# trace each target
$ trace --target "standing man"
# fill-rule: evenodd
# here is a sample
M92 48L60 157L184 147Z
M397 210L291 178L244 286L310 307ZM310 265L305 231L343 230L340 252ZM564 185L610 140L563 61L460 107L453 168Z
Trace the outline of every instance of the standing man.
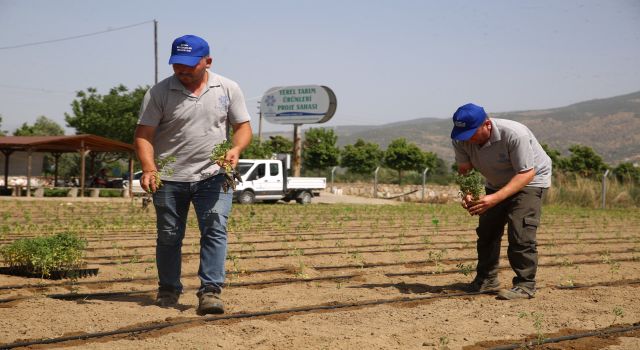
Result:
M472 292L498 292L498 298L508 300L512 299L533 298L535 293L535 281L537 266L537 252L536 231L540 223L542 200L543 195L551 183L551 161L531 131L523 124L510 120L489 118L482 107L470 103L459 107L453 116L454 125L451 136L459 173L464 174L475 168L486 178L486 195L475 201L470 196L464 197L462 205L472 215L479 215L479 225L476 230L478 235L477 246L478 260L476 277L469 287ZM513 289L499 289L498 270L501 241L505 224L507 225L509 262L516 275L512 281Z
M252 135L250 120L242 92L236 82L214 73L210 69L212 62L208 43L202 38L192 35L185 35L174 40L169 64L173 65L174 75L160 82L147 91L142 104L134 141L143 172L140 182L143 189L152 193L157 217L157 235L156 260L159 282L156 304L164 307L176 304L183 289L180 279L181 271L181 249L187 223L189 205L193 203L200 230L200 262L198 274L200 280L198 314L223 313L224 309L220 296L224 281L227 244L226 226L232 203L232 190L225 191L222 186L225 180L224 171L209 158L214 147L227 139L229 127L233 129L233 148L226 153L226 158L235 168L242 150L249 145ZM167 166L171 169L159 169L156 160L176 159ZM155 177L160 172L162 186L156 186Z

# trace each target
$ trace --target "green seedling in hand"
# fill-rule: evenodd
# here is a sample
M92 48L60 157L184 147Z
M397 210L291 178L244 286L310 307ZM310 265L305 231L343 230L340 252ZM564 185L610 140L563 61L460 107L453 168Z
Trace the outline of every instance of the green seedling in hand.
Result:
M484 179L480 173L475 170L472 170L465 175L457 174L455 178L455 182L459 185L460 190L459 193L461 198L465 198L467 195L471 195L474 201L477 201L484 193Z
M159 171L154 172L154 179L156 186L156 190L162 186L162 182L160 176L163 175L171 176L174 173L173 168L169 167L168 165L176 161L176 156L168 156L170 157L156 159L156 163ZM149 187L148 192L151 193L151 189Z
M223 184L223 189L226 193L229 188L236 189L236 184L235 179L242 183L242 180L238 173L234 170L230 161L226 160L226 154L232 147L232 142L226 140L221 143L215 146L211 154L210 158L212 162L213 162L225 170L225 181Z

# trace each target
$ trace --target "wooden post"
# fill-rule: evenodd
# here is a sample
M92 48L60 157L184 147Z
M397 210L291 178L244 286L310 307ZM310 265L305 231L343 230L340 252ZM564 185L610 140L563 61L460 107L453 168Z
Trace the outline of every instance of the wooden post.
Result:
M31 183L32 163L32 150L30 147L28 150L27 169L27 191L26 196L29 197L31 196Z
M8 188L8 184L9 164L9 159L10 155L15 151L8 149L3 149L1 150L5 157L4 174L4 185L5 189Z
M55 160L54 165L54 182L53 187L57 187L58 179L58 175L59 171L58 168L59 164L59 160L61 156L62 153L60 152L52 152L52 154Z
M133 192L132 188L134 175L133 170L134 163L133 161L134 153L131 152L130 154L129 163L129 184L128 188L129 196L133 201Z

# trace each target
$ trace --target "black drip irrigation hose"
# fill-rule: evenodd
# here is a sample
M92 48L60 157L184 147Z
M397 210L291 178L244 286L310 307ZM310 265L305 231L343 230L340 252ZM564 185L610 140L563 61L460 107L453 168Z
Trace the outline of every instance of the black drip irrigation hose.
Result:
M0 349L9 349L37 345L51 344L79 340L86 340L118 335L143 333L180 325L199 322L213 322L225 320L242 319L290 314L337 310L350 308L374 306L397 303L413 302L434 299L442 299L475 296L489 293L472 292L470 293L455 293L413 297L408 297L347 303L335 303L330 305L308 306L286 309L247 313L242 313L220 316L211 316L175 321L157 323L152 325L111 331L91 333L79 335L20 342L5 344L0 344ZM632 326L578 334L546 339L542 343L554 343L588 337L627 332L640 329L640 324L636 323ZM495 350L519 349L523 346L533 346L538 344L535 340L528 343L511 344L493 348Z
M44 288L62 286L66 286L114 283L126 283L136 281L154 280L158 277L143 277L139 278L125 278L108 280L86 281L64 282L41 284L31 284L0 286L0 290L34 288ZM421 264L434 263L434 259L427 259L425 260L418 260L388 263L356 264L340 265L314 266L314 270L335 270L355 268L363 269L366 268L385 267L403 265L417 265ZM449 274L462 272L461 268L460 269L439 272L414 272L408 273L386 274L389 276L404 276L438 274ZM283 267L278 268L274 268L250 270L242 271L241 274L250 274L281 272L289 271L290 269ZM558 256L585 255L601 254L605 252L592 252L588 253L568 253L548 255L550 257ZM439 259L439 262L455 262L476 261L476 258ZM572 261L571 264L574 265L583 263L588 264L602 263L602 260L587 260L583 261ZM618 251L608 251L608 253L631 253L636 251L632 248L626 250ZM537 266L557 266L567 264L564 262L556 263L540 264ZM633 258L615 259L615 261L638 261L638 258L632 257ZM183 277L193 277L197 274L184 274ZM227 274L239 274L235 271L226 271ZM500 269L507 269L505 266Z
M262 237L310 236L325 235L349 235L372 231L373 227L357 226L355 227L346 227L333 229L322 233L312 232L308 230L302 232L292 231L294 232L269 233L258 235ZM466 231L473 230L447 227L438 227L419 225L407 226L390 226L376 227L376 229L383 228L387 230L400 229L441 234L446 234L449 236L464 236L468 234ZM155 227L151 232L133 237L129 234L123 236L110 234L109 238L115 241L148 240L156 240ZM562 236L575 235L577 232L571 232L565 233L567 230L551 230L556 227L547 227L538 231L538 236L550 234L561 234ZM251 233L263 228L258 227L252 230L242 231L229 231L229 235L255 235ZM580 230L580 233L589 233L592 231L583 231L601 227L598 225L589 225L591 226L572 227L571 230ZM38 235L15 235L15 238L9 239L1 239L0 242L5 243L9 243L18 238L29 238L39 236ZM94 235L86 237L89 242L105 242L104 238ZM606 226L608 230L603 232L609 233L614 232L618 229L618 225ZM198 233L197 229L193 229L194 233ZM621 225L621 227L628 227L628 225ZM110 233L106 230L104 234ZM230 242L231 245L237 242ZM326 230L325 226L321 228ZM265 241L269 243L274 241ZM257 241L259 243L264 241Z
M448 274L464 272L460 269L455 270L449 270L441 272L427 271L414 272L402 273L388 273L384 275L390 277L401 276L416 276L436 274L438 275L443 274ZM580 261L573 261L571 265L592 264L603 264L603 260L584 260ZM565 265L564 261L559 263L554 263L538 264L538 267L546 267L563 266ZM621 262L638 261L638 258L633 257L631 258L624 258L614 260L617 262ZM504 266L499 268L501 270L509 270L512 268L509 266Z
M361 274L352 274L350 275L341 275L307 278L293 278L277 279L265 281L245 282L235 282L225 283L225 287L240 287L255 286L277 284L304 283L318 281L330 281L351 279L362 276ZM75 293L49 294L45 297L61 300L76 300L81 299L88 300L96 298L113 297L153 293L157 291L157 288L145 290L131 291L99 292L95 293ZM0 303L23 299L29 297L18 297L0 300ZM198 288L185 288L185 290L195 290Z
M292 278L276 279L264 281L244 282L231 282L226 284L227 287L241 287L280 284L301 283L305 283L317 281L327 281L343 280L361 277L363 274L351 274L349 275L338 275L309 278ZM45 296L53 299L66 300L72 300L101 298L134 295L151 293L157 291L155 288L146 290L85 293L72 293L49 294ZM640 279L633 279L631 280L623 280L603 282L598 282L590 284L577 284L570 286L555 286L551 288L570 290L568 289L585 289L600 286L609 286L632 285L640 284ZM30 297L11 297L13 298L0 299L0 303L6 303L23 299L27 299ZM409 275L414 273L386 273L385 277L396 277ZM437 274L438 275L461 273L461 269L455 269L444 271ZM508 267L502 267L501 270L506 270ZM546 264L540 266L550 266Z
M550 338L546 338L540 341L534 340L526 342L520 343L509 344L491 348L489 350L502 350L525 349L539 345L547 344L579 339L583 338L604 336L613 334L630 332L640 329L640 323L636 323L631 326L611 328L563 336Z
M246 253L252 254L256 252L280 252L284 251L289 252L297 250L302 250L306 251L310 250L327 249L355 249L375 247L389 247L419 245L424 249L434 249L432 248L458 250L475 249L475 246L471 247L460 247L460 245L468 244L472 244L471 240L462 242L429 242L431 243L417 242L391 243L385 244L367 244L343 246L309 247L273 248L267 248L252 250L231 250L226 254L231 255ZM610 238L608 239L585 239L578 242L574 240L566 241L557 241L546 243L538 243L537 247L560 245L579 245L594 241L598 243L605 242L609 244L634 243L626 239ZM146 254L133 254L90 256L86 257L87 260L137 258L155 255L155 253L150 253ZM282 254L278 255L260 255L238 256L236 258L245 259L274 258L291 256L289 254ZM185 252L181 255L186 256L198 255L200 252ZM334 253L311 253L315 255L320 255L325 254L330 255ZM141 246L136 248L153 248L156 246ZM119 262L99 263L104 265L115 264ZM414 238L423 236L405 236L401 238ZM99 248L103 250L115 249L113 248ZM137 262L147 262L146 258ZM363 252L381 252L379 251L360 251ZM278 241L272 243L287 243ZM134 247L127 247L128 250ZM378 237L382 239L388 237ZM391 237L395 239L400 237Z
M537 246L570 245L576 245L583 244L588 240L600 242L615 243L640 243L640 237L634 238L626 238L609 237L605 238L591 238L583 239L577 242L575 239L562 239L558 240L542 239L538 240ZM86 251L94 251L112 250L150 249L155 248L155 245L135 245L131 246L105 247L95 247L85 248ZM228 254L261 252L274 251L289 251L293 248L259 248L251 249L229 250ZM473 243L473 240L461 241L430 242L429 245L434 246L438 246L442 244L454 244L458 245L468 243ZM376 247L388 245L377 243L375 244L367 244L343 246L338 248L349 248ZM304 247L305 250L310 249L335 248L335 246L315 246L311 247ZM245 246L253 243L244 242L229 242L228 245L236 245ZM394 243L393 245L425 244L422 242ZM416 236L413 235L408 237L409 238L423 237L426 235ZM288 243L280 241L273 241L269 243ZM355 237L350 237L349 240L355 240L360 239ZM451 249L464 249L461 247L451 247ZM376 237L384 240L390 237ZM132 257L135 255L127 255L119 257ZM189 245L189 243L183 242L183 246ZM92 256L92 258L97 258L103 256ZM405 235L403 238L408 238ZM394 236L393 238L400 238Z
M79 340L85 340L118 335L143 333L163 329L169 327L199 322L213 322L226 320L241 319L289 314L306 313L321 311L329 311L349 308L364 307L398 303L413 302L434 299L441 299L461 297L466 297L474 295L487 294L475 292L476 293L456 293L437 295L414 297L407 297L390 299L345 303L337 303L329 305L308 306L286 309L259 312L243 313L219 316L209 316L184 320L163 322L147 326L136 327L111 331L91 333L86 334L28 341L5 344L0 344L0 349L9 349L28 346L50 344Z
M393 251L414 251L435 249L439 250L443 249L460 250L474 249L476 247L460 247L459 245L464 243L455 243L451 246L441 245L430 243L427 245L421 242L406 242L404 243L377 244L354 246L332 247L313 247L307 248L303 247L299 248L294 247L282 249L264 250L262 251L283 251L294 252L297 250L308 251L302 255L307 256L336 255L343 254L346 249L348 252L369 253L381 253ZM151 263L155 261L154 253L133 255L132 254L113 256L91 256L84 259L97 265L118 265L123 263L121 259L135 259L132 261L125 261L130 264L137 263ZM238 251L229 251L228 256L234 255L237 259L261 259L284 258L296 255L288 253L284 254L256 255L235 255ZM307 252L316 249L338 249L342 251ZM389 247L382 250L358 250L367 247ZM181 256L196 256L200 254L199 252L184 252ZM554 243L544 243L536 245L539 247L556 245L563 242L558 242ZM563 245L577 245L584 244L586 239L579 242L563 243ZM395 249L395 247L406 246L415 246L416 244L420 247L405 249ZM629 241L623 240L621 241L607 242L612 244L629 243ZM625 252L636 252L635 248L628 248ZM112 260L119 259L115 261L98 261L101 260ZM559 256L560 254L549 255L552 256ZM581 255L580 253L572 253L574 254ZM602 240L596 240L598 243ZM252 251L246 251L248 254Z

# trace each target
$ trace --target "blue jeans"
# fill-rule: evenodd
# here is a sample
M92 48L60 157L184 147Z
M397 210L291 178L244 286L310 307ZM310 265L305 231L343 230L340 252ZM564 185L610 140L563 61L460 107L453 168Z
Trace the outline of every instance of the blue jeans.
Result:
M198 222L201 235L200 242L200 262L198 274L201 281L200 291L206 287L213 288L219 291L223 286L225 275L225 263L227 247L227 220L231 210L233 194L231 188L225 193L222 188L224 180L224 175L218 175L196 182L185 182L163 181L163 186L152 196L157 216L157 235L156 258L160 289L182 292L183 288L180 278L181 272L181 249L186 227L190 203L193 203Z

